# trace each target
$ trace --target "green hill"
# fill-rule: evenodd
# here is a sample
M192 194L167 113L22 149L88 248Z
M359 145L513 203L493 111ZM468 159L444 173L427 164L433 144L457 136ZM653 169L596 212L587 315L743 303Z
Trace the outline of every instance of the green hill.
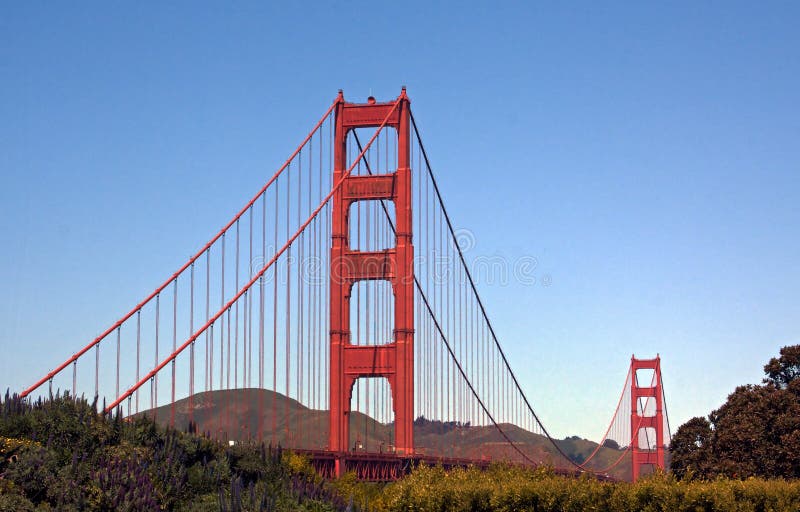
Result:
M197 431L223 441L242 441L257 438L260 431L264 441L283 446L310 449L326 449L328 442L328 411L310 409L295 400L269 390L249 388L243 389L202 392L172 404L159 407L155 412L147 411L139 413L154 417L159 424L166 425L174 420L175 429L190 430L190 420ZM467 426L418 418L414 425L415 449L420 454L463 458L525 462L524 458L508 443L494 426ZM392 424L384 424L355 410L351 415L350 447L370 452L390 451L394 428ZM558 467L571 467L545 436L530 432L510 424L503 424L502 428L528 458ZM608 474L623 480L630 480L630 455L614 448L602 447L588 466L595 470L605 469L622 456L623 460ZM557 440L560 449L574 461L582 462L595 450L597 443L575 437Z

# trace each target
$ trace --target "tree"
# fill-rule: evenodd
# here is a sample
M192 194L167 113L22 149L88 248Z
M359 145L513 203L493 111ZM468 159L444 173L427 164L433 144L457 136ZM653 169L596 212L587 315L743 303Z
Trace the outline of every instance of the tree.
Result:
M750 476L779 477L795 478L800 476L800 451L789 451L783 441L790 440L793 432L800 432L800 402L795 395L770 385L762 386L739 386L723 405L709 416L715 430L713 442L714 462L717 472L733 477L744 478Z
M612 439L607 439L603 442L603 446L609 448L616 450L620 449L618 442Z
M779 358L772 358L764 368L765 374L764 385L749 385L737 387L720 408L710 413L708 418L693 418L676 431L671 444L671 469L680 478L690 475L705 477L721 475L737 478L756 476L771 478L800 478L800 345L781 348Z
M800 345L795 345L780 348L780 358L772 358L767 365L764 366L764 371L767 375L763 382L767 384L772 384L779 388L786 389L794 381L800 379Z
M710 422L705 417L694 417L684 424L680 426L673 436L670 446L671 462L671 469L678 478L683 478L689 474L704 477L710 476L710 469L708 461L710 457L712 431Z

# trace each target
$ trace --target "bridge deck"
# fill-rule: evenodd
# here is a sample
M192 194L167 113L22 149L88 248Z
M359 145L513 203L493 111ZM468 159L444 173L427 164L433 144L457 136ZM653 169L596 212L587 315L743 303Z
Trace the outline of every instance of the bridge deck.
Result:
M423 463L430 466L441 466L447 470L457 468L475 467L481 469L487 469L495 462L502 462L483 459L472 459L439 457L428 455L401 456L388 453L344 452L337 452L321 450L304 450L298 449L293 451L308 457L312 465L322 477L330 479L335 478L337 462L340 466L341 473L354 472L359 480L379 482L385 482L397 480L410 473L412 469ZM584 472L555 467L554 472L559 476L577 477ZM609 475L595 475L598 479L606 481L614 480ZM525 467L534 467L527 464Z

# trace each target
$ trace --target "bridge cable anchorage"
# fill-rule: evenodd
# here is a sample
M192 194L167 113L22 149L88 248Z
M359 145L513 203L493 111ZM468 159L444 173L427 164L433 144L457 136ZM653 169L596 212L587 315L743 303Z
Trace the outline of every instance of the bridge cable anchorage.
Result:
M115 400L105 410L111 410L145 383L152 378L204 332L213 326L230 306L231 306L247 292L297 239L331 199L334 194L341 186L355 167L357 162L354 162L343 174L332 189L314 211L298 229L260 270L216 313L208 319L204 325L191 336L171 354L163 360L153 369L149 372L138 382ZM398 98L371 138L366 147L356 159L361 160L366 150L370 147L386 124L400 103Z
M435 195L439 203L450 235L474 296L477 301L478 307L496 347L518 393L522 399L528 411L533 417L539 427L559 454L570 464L579 470L597 473L603 472L586 467L582 464L574 462L561 448L550 434L532 407L527 397L521 387L515 373L511 367L498 339L494 328L489 318L479 294L472 274L467 264L449 215L444 205L443 199L431 166L430 161L412 111L410 111L411 122L422 154ZM474 388L470 385L471 390L475 393Z

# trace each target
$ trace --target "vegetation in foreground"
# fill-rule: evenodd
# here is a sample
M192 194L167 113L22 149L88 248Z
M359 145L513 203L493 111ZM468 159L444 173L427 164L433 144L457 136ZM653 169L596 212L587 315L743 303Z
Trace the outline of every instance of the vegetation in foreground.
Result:
M612 511L800 511L800 481L751 479L679 480L671 475L656 474L635 484L599 481L588 475L577 479L559 477L546 467L534 470L498 465L484 471L473 468L446 472L440 467L420 467L402 481L386 484L357 483L352 473L335 482L324 482L314 475L306 461L289 453L258 446L224 447L203 437L162 429L146 417L130 421L102 417L85 401L62 396L30 405L7 395L0 405L0 511L139 511L158 510L197 511L237 511L288 510L311 511L356 510L387 511Z
M223 446L206 438L161 428L148 418L137 418L127 421L98 414L96 404L66 396L58 396L30 404L8 395L0 403L0 512L56 511L139 511L162 510L191 511L263 511L270 510L327 511L346 510L347 505L330 485L317 477L305 460L279 449L252 445Z
M532 470L498 465L485 471L474 469L453 470L448 472L436 467L421 467L402 480L381 488L355 484L351 487L355 495L354 502L375 511L478 511L584 512L588 511L605 512L639 511L646 512L699 512L704 511L729 512L795 512L800 510L800 481L750 479L744 480L722 479L710 481L681 481L670 475L662 474L653 475L634 484L623 482L602 482L588 475L575 479L558 476L546 468Z
M244 512L274 510L322 511L351 510L393 511L649 511L714 511L759 512L800 511L800 479L800 456L800 346L786 347L766 365L764 385L738 387L725 404L707 418L695 418L679 428L672 441L672 474L655 474L634 484L599 481L588 474L576 479L557 476L548 468L530 469L499 465L484 471L473 468L445 471L439 467L420 467L401 481L382 485L357 482L352 474L333 482L323 482L302 457L260 445L223 446L206 438L159 427L151 418L138 417L125 420L98 415L96 405L64 395L31 403L7 395L0 403L0 511L144 511L155 510Z

